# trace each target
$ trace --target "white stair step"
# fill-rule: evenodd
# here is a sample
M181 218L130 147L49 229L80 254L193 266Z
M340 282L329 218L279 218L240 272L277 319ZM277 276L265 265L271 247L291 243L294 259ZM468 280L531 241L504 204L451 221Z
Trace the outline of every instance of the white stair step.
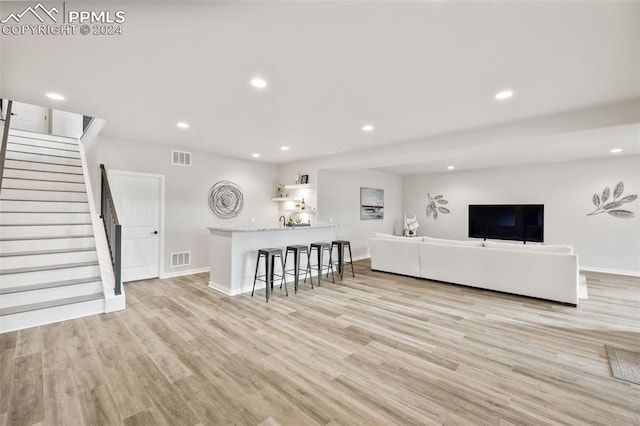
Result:
M78 139L70 137L54 135L45 134L27 131L16 129L10 129L9 136L15 136L28 138L36 140L54 141L72 144L78 144Z
M14 143L16 144L37 146L45 148L59 149L64 151L79 152L79 146L77 142L63 142L40 139L29 137L10 135L8 139L8 144Z
M99 279L94 281L62 286L27 290L21 290L20 287L13 289L19 291L5 292L0 299L0 310L11 307L15 307L54 300L99 293L103 291L102 283Z
M29 272L25 272L5 274L4 271L0 272L0 288L5 289L25 285L39 284L52 282L93 277L100 275L99 267L97 262L89 262L85 263L77 263L65 265L46 265L52 268L58 269L46 269Z
M87 202L70 202L40 201L29 201L21 200L1 199L5 198L3 193L0 193L0 211L6 212L23 211L43 212L47 211L62 212L89 212L89 206Z
M103 313L105 308L105 303L103 293L97 293L92 295L80 296L27 306L23 307L25 311L12 314L5 314L0 317L0 333L22 329L92 315Z
M87 202L87 197L86 192L49 191L39 190L15 189L11 187L3 185L2 189L0 193L1 199L21 200L32 201L42 200L51 201L60 201L67 202L71 201L82 202Z
M56 173L48 172L44 172L26 169L5 168L3 180L10 178L21 178L42 180L46 181L65 182L71 182L84 183L84 178L81 173L73 174Z
M95 241L92 235L87 235L87 236L75 238L52 238L42 239L10 240L0 241L0 253L13 253L30 252L40 250L63 250L78 249L95 248Z
M56 156L44 154L37 154L25 152L21 150L11 150L7 149L6 154L6 159L17 160L32 161L49 163L59 165L79 166L81 164L81 160L78 158L71 158L68 156L56 155Z
M78 223L80 224L50 225L40 225L36 226L22 225L2 224L0 227L0 233L3 240L8 239L25 238L50 237L70 236L89 235L93 233L93 229L91 224Z
M37 154L49 156L56 158L60 157L65 158L70 157L68 158L80 159L80 155L77 149L74 150L62 148L55 148L43 146L40 146L21 141L19 142L8 142L7 146L7 150L13 152L20 152Z
M44 252L44 254L35 254L29 255L23 254L15 255L2 255L0 258L0 274L17 269L28 268L35 268L53 265L61 264L82 263L86 262L97 261L97 252L93 249L78 251L62 251L58 252L40 251L32 253L40 253Z
M76 191L87 192L83 182L63 182L44 180L40 180L33 178L15 178L8 176L4 176L2 183L3 187L30 189L52 190L63 191Z
M14 287L0 288L0 295L18 292L28 291L51 288L80 284L84 283L101 282L101 276L95 276L93 277L88 277L77 279L58 281L46 282L38 284L25 285L21 285Z
M82 175L82 169L80 166L76 166L53 164L42 160L36 161L18 160L7 157L5 161L5 168L31 169L30 170L51 172L64 173L77 174Z
M12 212L0 212L0 224L58 224L81 223L91 223L91 215L87 212L78 213L58 212Z

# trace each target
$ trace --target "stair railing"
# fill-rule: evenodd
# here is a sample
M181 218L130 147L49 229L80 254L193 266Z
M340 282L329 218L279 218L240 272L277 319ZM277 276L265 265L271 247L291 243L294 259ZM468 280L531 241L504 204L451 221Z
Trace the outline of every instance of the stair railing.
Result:
M116 295L121 295L121 224L119 223L116 211L108 181L106 170L103 164L100 165L101 173L101 200L100 217L102 218L105 230L113 267L115 280L115 286L114 290Z
M1 120L4 121L4 126L3 133L0 150L0 189L1 191L3 177L6 154L10 124L12 113L12 100L8 100L7 105L7 110L4 119Z

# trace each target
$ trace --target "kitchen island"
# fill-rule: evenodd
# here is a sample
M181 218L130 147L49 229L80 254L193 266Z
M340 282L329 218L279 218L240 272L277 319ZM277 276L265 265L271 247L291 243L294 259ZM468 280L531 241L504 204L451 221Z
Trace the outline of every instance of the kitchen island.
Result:
M209 287L231 296L252 291L258 249L265 248L282 248L284 257L286 253L285 248L289 245L308 245L314 242L330 242L335 240L336 225L320 225L307 227L283 227L244 228L209 227L210 239L210 276ZM264 282L257 281L255 289L264 288ZM264 267L262 262L259 273L264 275ZM276 274L280 273L280 265L276 265ZM302 260L302 265L307 264ZM287 278L292 280L293 276Z

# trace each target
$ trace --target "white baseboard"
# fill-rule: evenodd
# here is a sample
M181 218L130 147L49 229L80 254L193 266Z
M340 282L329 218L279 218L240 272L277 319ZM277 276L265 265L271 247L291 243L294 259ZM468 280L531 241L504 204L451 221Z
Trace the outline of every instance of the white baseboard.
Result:
M171 278L190 275L201 273L210 272L210 267L206 267L204 268L192 269L188 270L184 270L173 272L165 273L161 274L160 278L162 279Z
M640 277L640 272L638 271L619 270L615 269L586 266L580 266L580 271L603 273L628 276L636 277Z

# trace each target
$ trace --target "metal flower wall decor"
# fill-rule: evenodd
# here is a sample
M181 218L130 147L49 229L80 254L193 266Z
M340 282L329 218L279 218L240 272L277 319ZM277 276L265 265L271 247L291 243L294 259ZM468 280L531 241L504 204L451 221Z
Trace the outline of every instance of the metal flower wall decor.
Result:
M438 213L445 214L449 214L450 210L448 208L441 206L448 204L447 200L443 198L443 195L439 195L431 196L429 192L427 195L427 202L426 213L427 217L433 217L433 219L437 221Z
M634 201L638 198L637 194L630 195L623 197L624 185L622 181L615 186L612 195L609 187L605 187L601 195L595 193L592 198L592 202L596 207L596 209L586 215L589 216L605 213L617 218L630 218L634 217L634 213L632 211L620 208L625 204ZM609 198L613 195L612 199Z

